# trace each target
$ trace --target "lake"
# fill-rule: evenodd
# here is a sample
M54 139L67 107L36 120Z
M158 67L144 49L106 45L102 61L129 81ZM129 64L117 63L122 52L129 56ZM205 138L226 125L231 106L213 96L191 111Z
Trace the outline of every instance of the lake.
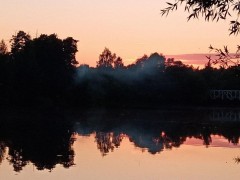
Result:
M165 179L240 179L240 147L239 143L240 131L240 109L224 108L180 108L168 109L164 108L152 109L91 109L87 110L35 109L9 109L1 110L0 131L0 180L43 180L88 179L93 180L100 179L144 179L152 180Z

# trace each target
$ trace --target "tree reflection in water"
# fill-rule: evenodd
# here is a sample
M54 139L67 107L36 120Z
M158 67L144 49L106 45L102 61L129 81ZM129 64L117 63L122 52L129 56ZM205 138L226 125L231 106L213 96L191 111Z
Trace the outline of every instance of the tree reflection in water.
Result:
M108 151L113 151L115 146L117 148L119 147L122 140L124 136L123 134L116 135L112 132L105 133L103 132L97 132L96 135L95 140L96 138L97 147L100 151L103 156L107 154L108 153L110 152Z
M46 169L51 171L59 164L66 168L74 166L74 152L73 145L75 138L75 134L84 135L95 134L95 141L102 157L113 151L121 145L123 138L128 138L137 147L143 149L147 149L150 154L155 154L167 149L177 148L186 142L187 138L193 138L202 140L204 145L207 147L212 144L212 135L218 135L223 137L233 144L238 146L240 135L240 120L217 120L211 119L211 111L191 113L187 112L172 112L147 111L141 112L133 110L129 112L108 111L100 114L95 112L78 113L59 111L47 111L23 112L19 113L15 112L15 115L3 115L0 121L0 164L5 157L17 172L21 171L28 163L33 163L38 170L42 170Z
M6 147L4 143L0 141L0 165L2 161L3 160L6 149Z
M193 138L201 140L206 147L212 144L212 136L217 135L227 139L231 144L238 145L240 136L240 119L236 121L236 118L234 121L221 119L221 121L212 119L212 111L208 111L204 110L204 112L169 112L170 113L163 112L159 113L147 112L141 113L133 111L133 112L124 116L119 116L120 113L112 112L110 113L90 113L86 116L82 116L81 121L78 122L75 128L79 135L87 135L96 133L95 139L97 144L97 147L103 156L115 150L113 149L119 147L123 137L128 137L131 142L138 148L147 149L149 153L154 154L158 153L166 149L178 148L179 147L186 142L187 138ZM90 118L88 115L92 114Z
M61 164L63 167L68 168L74 165L74 151L72 147L74 140L73 136L73 132L71 129L71 124L65 120L61 114L48 113L40 111L42 112L29 112L22 115L17 113L13 116L9 116L5 121L1 120L0 123L0 141L5 142L0 145L1 160L4 153L7 159L13 167L15 171L20 172L29 162L33 163L38 170L42 170L47 169L51 171L57 164ZM8 147L8 151L6 151L6 147ZM8 153L6 156L6 152Z
M168 122L157 122L147 127L146 126L142 127L136 124L128 123L129 127L127 129L125 125L121 128L119 124L119 130L107 129L109 130L104 132L100 131L96 131L95 139L97 144L97 147L100 151L103 156L107 155L109 152L113 152L114 148L118 148L121 144L122 138L126 137L137 147L143 149L147 149L149 153L154 154L158 153L166 149L178 148L187 141L187 138L193 138L197 139L202 140L202 144L207 147L212 144L212 136L217 135L227 139L230 143L234 145L238 145L240 136L240 123L232 123L228 122L224 123L211 123L207 124L195 123L190 125L183 122L174 123ZM80 135L85 135L81 133L81 129L78 129ZM92 133L94 133L96 129L92 128Z

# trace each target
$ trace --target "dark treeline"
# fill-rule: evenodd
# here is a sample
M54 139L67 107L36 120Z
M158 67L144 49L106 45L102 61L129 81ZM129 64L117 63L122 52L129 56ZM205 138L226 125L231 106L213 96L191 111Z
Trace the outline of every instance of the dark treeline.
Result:
M58 38L56 34L46 35L43 34L36 38L32 39L29 35L22 31L19 31L16 35L12 36L11 43L11 51L7 52L4 41L1 42L0 47L0 78L1 102L11 103L28 104L37 102L40 103L49 103L49 101L59 101L71 86L77 62L75 58L75 55L77 51L77 41L70 37L62 40Z
M240 71L239 66L234 66L214 68L208 63L204 69L195 68L173 59L166 59L162 54L154 53L149 56L145 55L137 60L132 64L124 66L122 59L106 48L99 57L96 68L91 68L87 65L83 65L77 66L78 63L75 57L77 51L77 40L70 37L63 39L59 39L56 34L46 35L41 35L35 38L31 38L27 33L20 31L17 34L12 36L10 52L8 50L5 42L1 40L0 47L0 100L1 104L37 105L60 105L81 106L85 107L90 106L151 106L167 104L195 104L199 105L209 103L209 90L214 89L240 89Z

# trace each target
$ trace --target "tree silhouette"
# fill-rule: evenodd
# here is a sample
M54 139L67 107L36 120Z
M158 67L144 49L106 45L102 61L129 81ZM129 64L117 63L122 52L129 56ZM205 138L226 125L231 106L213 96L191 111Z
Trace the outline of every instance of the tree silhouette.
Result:
M166 60L164 56L160 54L155 52L156 53L151 54L148 59L148 61L146 61L145 66L149 67L147 68L152 68L156 70L159 70L164 71L165 67L165 60Z
M3 39L0 43L0 83L1 83L7 79L7 76L6 76L8 68L7 65L8 65L9 55L8 51L7 46L4 40Z
M113 63L114 65L115 70L116 69L123 68L124 66L123 61L121 57L117 57L114 61Z
M137 59L135 64L137 68L137 69L146 70L157 70L161 69L164 70L165 66L165 57L157 53L152 53L149 57L145 54L140 58Z
M170 66L174 65L175 59L173 58L168 58L165 63L166 68L167 67L171 67Z
M36 77L41 84L41 86L46 93L54 94L56 95L60 92L68 87L73 79L74 69L77 63L75 56L77 51L77 41L71 37L62 40L58 38L56 34L46 35L44 34L39 37L33 40L33 44L32 48L29 52L33 52L34 56L32 63L34 67L36 73Z
M9 91L5 88L7 88L7 84L9 84L10 75L12 71L11 71L12 69L10 67L10 61L9 53L7 47L7 46L4 40L3 39L0 43L0 101L4 101L4 98L6 101L6 93ZM1 97L2 95L2 99Z
M97 62L97 68L113 68L113 64L116 59L116 54L111 52L108 48L105 48L103 52L99 55L99 60Z
M170 11L172 11L177 10L178 6L184 4L185 4L185 12L186 10L189 14L188 19L189 20L193 18L199 18L199 16L203 16L207 22L211 20L214 21L219 21L220 19L224 20L228 17L232 17L231 13L235 13L236 14L236 18L235 19L230 21L230 29L229 27L230 34L235 34L236 36L239 32L240 28L240 23L238 19L240 11L240 2L237 0L186 0L176 0L176 2L174 3L166 3L169 5L166 8L161 10L161 14L164 15L168 15Z
M148 57L145 53L142 57L137 59L135 64L136 64L137 67L141 69L144 67L144 63L148 58Z
M13 35L11 41L10 39L11 45L11 53L13 56L14 57L18 55L20 53L24 51L24 49L27 45L27 44L31 39L30 35L29 35L23 31L19 31L16 35Z
M236 0L227 0L229 1L223 0L178 0L174 3L167 3L168 5L169 6L161 10L161 14L163 15L167 15L172 11L177 10L179 5L185 4L185 11L189 12L188 20L198 18L201 16L207 21L215 21L224 20L228 18L228 17L232 17L232 13L236 14L236 15L235 19L230 21L230 29L229 27L230 35L238 35L240 28L239 16L240 12L240 1ZM209 67L213 64L214 65L218 65L221 67L225 68L229 66L229 64L232 65L239 66L239 52L240 46L237 46L237 51L235 55L230 55L227 46L223 46L225 47L223 49L219 48L215 48L210 45L209 50L214 50L217 56L217 58L212 58L211 56L207 57L209 61L209 62L205 65Z
M1 40L0 45L0 56L6 55L8 53L8 49L6 44L4 40Z
M67 104L71 105L102 106L110 106L114 105L119 107L126 106L151 106L176 103L180 105L185 103L204 104L211 102L208 91L212 89L223 89L225 88L240 89L240 82L239 78L240 74L238 62L232 66L232 57L226 46L223 51L211 47L212 50L217 51L220 55L218 61L209 61L207 67L202 70L194 68L174 59L167 59L161 54L157 53L153 53L149 56L145 55L132 64L124 68L123 60L107 48L100 54L96 68L91 68L87 65L76 67L77 40L71 37L65 39L61 39L55 34L47 35L43 34L33 39L25 32L20 31L11 39L11 51L7 52L7 47L4 41L0 41L0 103L18 104L38 104L50 106ZM219 62L221 61L221 69L211 68L211 64ZM240 103L239 102L221 102L227 105L234 103ZM227 56L229 61L223 62Z
M1 51L0 56L1 61L0 64L0 82L3 76L3 79L10 79L8 83L13 88L10 88L16 92L13 99L28 102L28 100L33 101L37 98L41 98L43 97L57 99L65 93L65 91L71 87L74 78L75 68L78 63L75 56L77 52L77 42L79 42L71 37L64 39L58 38L56 34L49 34L51 35L42 34L38 37L33 39L28 34L23 31L19 31L16 35L12 36L11 43L11 49L10 53L7 53L6 45L3 40L0 44ZM8 70L8 74L4 72Z
M206 65L206 67L210 67L218 64L220 67L221 68L228 68L232 66L239 66L240 64L240 59L239 61L240 53L240 47L238 44L237 49L237 50L235 54L230 53L230 52L227 46L223 46L225 47L223 49L219 48L212 47L211 44L209 48L211 50L209 51L214 51L215 54L216 52L216 57L213 59L210 54L210 56L207 56L208 62Z
M75 56L78 51L77 46L77 42L79 42L71 37L69 37L63 40L63 51L66 64L66 65L68 69L71 69L77 65L78 63Z

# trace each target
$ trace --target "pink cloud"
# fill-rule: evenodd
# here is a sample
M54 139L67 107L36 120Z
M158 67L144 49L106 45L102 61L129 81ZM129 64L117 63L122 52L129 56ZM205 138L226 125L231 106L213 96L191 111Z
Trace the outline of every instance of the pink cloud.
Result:
M166 58L174 58L175 60L179 60L183 62L184 64L193 65L194 67L198 67L203 68L208 61L207 57L205 57L211 55L209 54L181 54L179 55L166 55Z

